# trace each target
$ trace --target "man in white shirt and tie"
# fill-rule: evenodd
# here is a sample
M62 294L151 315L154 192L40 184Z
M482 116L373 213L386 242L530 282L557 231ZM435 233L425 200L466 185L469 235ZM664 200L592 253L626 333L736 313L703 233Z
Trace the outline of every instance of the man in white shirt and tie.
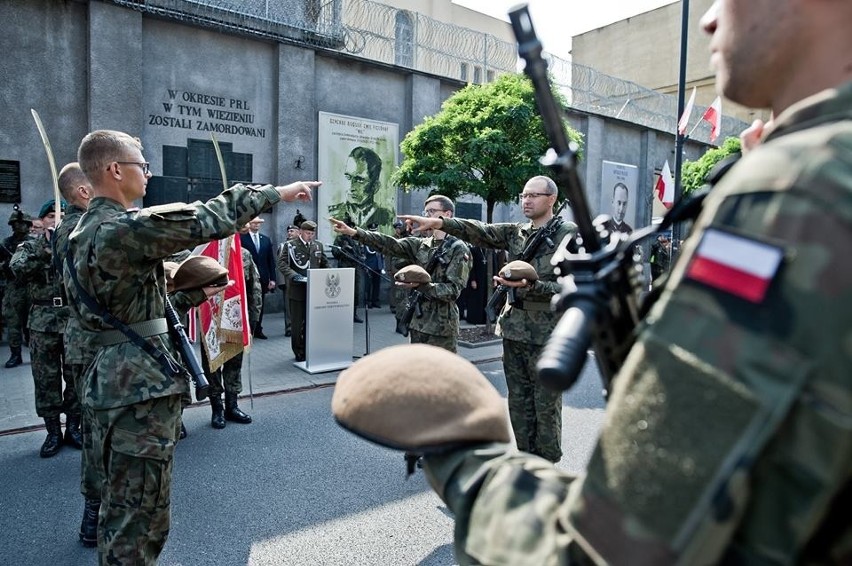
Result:
M264 221L261 217L256 217L249 222L249 232L240 236L242 246L250 252L259 272L262 290L264 295L276 287L275 275L276 271L274 251L269 237L260 233L260 228ZM262 325L264 309L262 304L260 316L253 333L254 337L258 339L267 339L262 330Z

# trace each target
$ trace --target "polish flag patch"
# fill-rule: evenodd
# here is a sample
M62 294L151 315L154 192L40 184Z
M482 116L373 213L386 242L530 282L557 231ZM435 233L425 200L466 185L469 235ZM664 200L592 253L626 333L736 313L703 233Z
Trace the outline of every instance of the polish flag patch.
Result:
M781 248L741 236L718 230L710 229L705 232L687 269L686 277L753 303L762 303L769 286L777 272L784 254Z

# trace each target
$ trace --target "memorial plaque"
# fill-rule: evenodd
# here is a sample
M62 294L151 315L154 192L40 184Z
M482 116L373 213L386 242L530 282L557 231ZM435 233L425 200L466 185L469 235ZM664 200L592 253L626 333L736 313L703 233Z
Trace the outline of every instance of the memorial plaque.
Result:
M0 202L13 204L21 202L20 161L6 160L0 160Z

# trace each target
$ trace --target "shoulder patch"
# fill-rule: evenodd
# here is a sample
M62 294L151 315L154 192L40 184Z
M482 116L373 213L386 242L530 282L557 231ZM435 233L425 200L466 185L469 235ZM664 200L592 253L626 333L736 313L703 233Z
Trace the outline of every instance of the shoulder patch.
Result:
M772 281L777 273L784 255L784 249L750 238L716 229L708 229L702 236L697 249L687 268L686 277L690 279L757 304L762 302Z

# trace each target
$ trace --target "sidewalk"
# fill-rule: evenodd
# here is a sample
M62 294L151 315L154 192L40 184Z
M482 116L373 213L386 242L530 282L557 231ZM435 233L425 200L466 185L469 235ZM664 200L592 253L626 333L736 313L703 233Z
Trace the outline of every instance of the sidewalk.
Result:
M242 397L248 397L250 388L255 396L260 395L313 388L334 384L340 371L311 375L293 365L295 361L290 345L290 338L284 336L284 322L282 313L264 315L264 332L270 339L255 341L250 353L243 358L243 388ZM24 364L16 368L6 369L0 366L0 434L9 434L43 426L43 420L36 416L34 404L34 387L28 350L24 348ZM369 309L369 352L373 353L389 346L408 343L408 339L394 332L396 319L385 305L382 309ZM502 358L502 344L495 338L495 343L471 348L459 346L459 354L474 363L498 360ZM366 324L354 324L353 355L359 357L367 352L366 333ZM0 349L0 365L8 358L8 346L4 344ZM364 319L364 311L359 309L359 315Z

